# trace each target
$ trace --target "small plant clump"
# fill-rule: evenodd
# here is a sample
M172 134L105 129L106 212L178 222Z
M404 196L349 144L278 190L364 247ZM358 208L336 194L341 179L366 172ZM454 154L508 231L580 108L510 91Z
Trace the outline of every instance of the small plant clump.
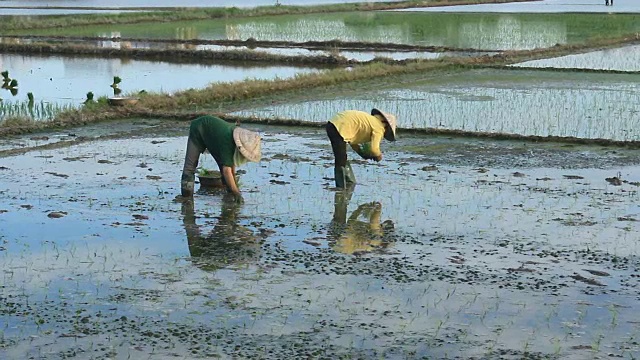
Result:
M197 175L200 177L217 177L217 178L221 177L221 176L220 172L216 170L208 169L201 167L200 166L197 170Z
M119 85L121 82L122 81L120 77L116 76L114 76L113 81L113 83L109 86L113 88L114 92L114 96L116 96L120 94L121 92L121 88L120 90Z
M0 73L2 77L3 83L1 87L2 88L7 90L14 96L16 96L18 92L18 81L15 79L11 79L9 76L9 72L6 70ZM1 97L0 100L2 100Z
M86 95L86 100L84 102L85 105L90 103L94 103L94 93L90 91Z

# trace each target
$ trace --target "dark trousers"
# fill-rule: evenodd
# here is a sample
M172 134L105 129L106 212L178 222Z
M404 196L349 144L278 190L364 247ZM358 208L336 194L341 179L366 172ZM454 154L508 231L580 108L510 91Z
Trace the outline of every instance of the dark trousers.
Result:
M335 160L335 168L345 167L347 164L347 144L344 139L339 133L334 124L330 122L327 122L326 127L326 131L329 138L331 142L333 152Z
M183 180L193 181L195 176L195 172L198 165L200 154L205 150L198 147L189 137L187 144L185 159L182 175Z

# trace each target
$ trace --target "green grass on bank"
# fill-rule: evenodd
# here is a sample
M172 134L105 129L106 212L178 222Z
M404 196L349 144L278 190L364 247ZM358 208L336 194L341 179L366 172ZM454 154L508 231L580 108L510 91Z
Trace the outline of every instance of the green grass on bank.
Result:
M309 6L264 6L253 8L205 8L177 9L173 11L163 11L111 14L88 14L29 16L1 16L0 31L80 26L107 24L124 24L150 22L166 22L244 17L268 16L273 15L363 11L401 9L405 8L486 3L497 3L533 0L429 0L417 1L411 1L370 3L366 2Z

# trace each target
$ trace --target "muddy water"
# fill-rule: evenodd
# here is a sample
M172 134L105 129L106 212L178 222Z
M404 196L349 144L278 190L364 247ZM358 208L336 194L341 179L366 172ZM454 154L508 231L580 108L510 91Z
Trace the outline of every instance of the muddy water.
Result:
M638 187L640 168L637 152L590 147L406 136L394 144L384 143L385 160L377 165L351 159L359 182L352 192L334 192L328 141L320 130L259 127L264 139L262 163L244 166L240 180L246 202L239 206L224 202L222 195L197 192L193 203L174 202L186 138L173 135L187 132L184 124L145 136L111 140L95 140L67 148L34 151L18 157L3 157L0 172L0 265L3 275L0 316L5 324L0 352L3 357L82 358L89 354L97 358L182 357L337 357L344 356L396 358L533 358L637 357L638 285ZM213 167L211 158L201 164Z
M556 58L545 59L530 61L514 65L514 66L519 67L550 68L567 68L607 70L611 70L633 72L640 72L640 45L635 45L618 48L609 49L581 54L574 54Z
M594 37L618 37L640 31L640 25L634 15L621 14L614 17L603 14L584 14L576 15L554 14L455 14L420 12L362 12L350 13L275 16L259 18L173 22L167 23L96 26L8 32L12 34L29 34L48 35L125 37L130 38L200 39L215 40L219 39L244 40L251 38L262 40L303 42L308 41L328 41L338 39L343 41L388 43L450 47L489 50L530 49L563 44L582 43Z
M206 64L181 64L124 59L79 58L52 56L48 57L38 56L26 56L11 54L0 54L0 66L3 70L8 70L10 77L17 79L19 84L19 94L13 97L3 95L4 100L19 101L26 100L27 92L32 92L36 100L60 104L81 104L85 99L88 92L93 92L96 99L101 96L113 96L113 90L110 86L115 75L123 79L119 86L123 94L134 93L141 91L170 93L191 88L203 88L212 83L238 81L251 78L260 79L289 78L301 73L309 73L317 70L306 67L224 65Z
M398 88L393 84L382 84L377 90L334 94L318 99L299 99L279 102L271 106L238 112L237 115L325 122L336 113L345 109L369 109L374 105L397 115L400 128L436 128L481 132L544 136L565 136L583 138L601 138L615 140L640 140L640 135L637 130L640 123L639 108L637 103L638 75L583 74L539 71L501 71L485 70L446 75L435 78L403 82L402 88Z

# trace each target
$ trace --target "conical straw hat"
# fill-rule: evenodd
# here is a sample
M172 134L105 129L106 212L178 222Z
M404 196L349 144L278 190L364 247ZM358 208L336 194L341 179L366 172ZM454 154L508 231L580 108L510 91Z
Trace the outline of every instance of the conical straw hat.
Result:
M374 116L378 114L382 116L387 122L390 126L392 131L392 138L385 138L390 141L396 141L396 129L397 123L396 118L394 115L387 113L375 108L374 107L371 111L371 115L375 115Z
M252 162L256 162L260 161L261 155L261 139L259 134L255 132L244 129L237 126L233 131L233 135L234 141L243 156L248 160Z

